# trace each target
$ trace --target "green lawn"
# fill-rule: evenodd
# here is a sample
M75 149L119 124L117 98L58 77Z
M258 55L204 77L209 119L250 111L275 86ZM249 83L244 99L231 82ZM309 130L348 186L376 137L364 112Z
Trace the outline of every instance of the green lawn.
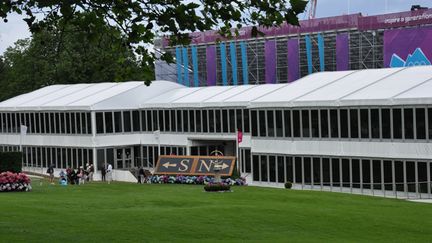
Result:
M245 241L268 242L369 242L428 242L432 241L432 204L414 203L400 200L324 192L302 191L249 187L233 187L234 193L205 193L202 186L180 185L142 185L122 183L116 183L109 185L98 183L64 187L53 185L33 183L33 191L26 193L0 193L0 242L157 242L164 241L187 242L215 241L236 242Z

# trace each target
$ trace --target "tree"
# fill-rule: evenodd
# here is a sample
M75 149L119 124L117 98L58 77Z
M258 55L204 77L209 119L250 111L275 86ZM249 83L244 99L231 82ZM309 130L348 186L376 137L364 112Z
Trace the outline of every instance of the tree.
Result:
M151 80L153 76L153 66L141 66L140 61L128 46L120 31L103 23L98 24L90 35L82 26L87 14L78 13L64 25L60 19L54 26L47 27L33 34L31 39L18 40L13 47L8 48L0 60L0 100L2 100L49 85L59 84L90 83L133 80Z
M299 25L297 15L304 11L307 1L301 0L270 0L266 1L258 0L169 0L5 0L0 3L0 18L7 22L8 13L15 12L23 15L32 32L36 32L59 23L65 24L78 13L84 12L89 13L84 16L81 27L87 31L89 35L94 34L101 24L109 24L121 30L122 35L126 36L126 44L134 48L135 53L141 57L144 66L151 66L156 56L147 49L145 45L152 45L156 36L169 36L171 45L188 44L190 40L188 33L195 31L202 31L214 29L218 29L222 37L232 38L232 28L238 35L238 29L245 25L252 26L252 36L260 35L259 27L269 27L281 25L285 21L290 24ZM172 57L168 54L162 54L161 59L172 62Z

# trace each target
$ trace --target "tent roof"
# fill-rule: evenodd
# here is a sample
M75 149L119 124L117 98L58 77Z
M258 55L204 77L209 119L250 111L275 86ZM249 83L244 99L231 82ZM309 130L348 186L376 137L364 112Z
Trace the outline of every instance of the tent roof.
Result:
M149 87L140 82L109 83L62 85L53 85L25 94L10 99L0 103L0 110L111 110L144 108L233 107L263 108L268 107L311 107L344 106L402 105L407 104L432 104L432 66L418 66L418 67L383 69L374 69L354 71L326 72L315 73L292 83L255 85L201 87L189 88L169 81L154 81Z

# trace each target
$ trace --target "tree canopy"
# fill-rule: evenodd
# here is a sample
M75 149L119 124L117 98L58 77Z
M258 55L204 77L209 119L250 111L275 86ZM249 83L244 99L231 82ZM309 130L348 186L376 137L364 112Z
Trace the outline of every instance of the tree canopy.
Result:
M117 0L5 0L0 3L0 18L7 22L8 15L14 12L22 15L33 33L58 24L61 19L65 23L79 13L86 12L80 25L90 35L97 33L100 25L108 24L117 28L125 38L126 44L132 46L134 50L142 59L143 65L152 65L156 55L146 48L146 44L153 44L155 36L169 36L171 45L186 44L190 42L188 33L196 31L218 30L222 36L230 38L234 28L234 33L243 26L252 26L252 36L260 35L259 27L268 27L277 26L285 22L294 25L299 25L297 15L303 12L308 1L302 0L272 0L266 1L256 0ZM168 54L164 54L160 57L164 60L171 61L172 57Z
M80 28L82 21L86 18L86 14L77 14L66 24L57 24L33 34L31 38L18 40L13 47L9 47L0 59L0 101L22 93L31 91L48 85L57 84L90 83L133 80L149 80L153 79L152 66L142 66L139 59L126 43L120 32L116 28L101 23L94 33L89 35L87 31Z

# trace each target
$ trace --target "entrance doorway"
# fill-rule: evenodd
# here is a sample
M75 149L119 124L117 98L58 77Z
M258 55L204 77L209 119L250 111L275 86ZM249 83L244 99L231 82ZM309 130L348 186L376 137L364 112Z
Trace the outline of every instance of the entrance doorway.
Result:
M115 164L116 162L115 168L120 169L127 169L132 168L133 164L132 163L133 156L133 152L131 148L127 147L125 148L116 148L116 159Z

